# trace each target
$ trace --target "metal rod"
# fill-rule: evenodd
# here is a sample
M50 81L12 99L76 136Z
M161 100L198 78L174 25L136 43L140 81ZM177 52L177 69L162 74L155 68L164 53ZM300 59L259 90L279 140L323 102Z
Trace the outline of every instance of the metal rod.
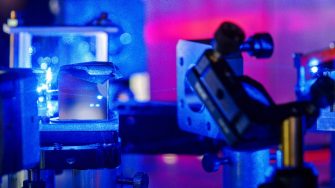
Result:
M223 181L222 188L255 188L266 180L266 176L265 171L271 167L270 162L270 153L269 149L262 150L251 152L244 152L234 151L228 148L224 148L223 153L226 158L229 158L229 165L223 165Z
M9 60L10 64L9 62L9 67L12 68L14 67L14 40L15 40L14 38L14 34L10 34L10 51Z
M303 165L303 144L302 127L301 118L293 117L291 117L283 121L282 128L282 141L283 163L283 167L289 167L293 168L302 167Z
M14 51L15 49L14 50L15 45L14 47L15 38L14 34L10 34L10 47L9 62L9 67L12 68L14 67ZM11 20L16 19L16 13L15 11L11 11L10 14L10 18Z

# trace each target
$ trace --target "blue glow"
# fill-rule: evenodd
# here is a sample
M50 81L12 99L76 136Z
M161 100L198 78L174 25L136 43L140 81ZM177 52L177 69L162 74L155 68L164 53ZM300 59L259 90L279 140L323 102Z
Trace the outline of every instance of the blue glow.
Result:
M317 66L314 66L310 68L311 73L315 74L316 73L317 73L319 69L318 68Z
M43 62L40 64L40 68L43 70L46 70L48 66L47 63Z
M85 62L94 61L95 59L95 57L92 53L88 52L83 56L83 61Z
M88 105L92 108L94 107L99 108L101 105L97 103L97 104L90 103L92 104Z
M91 50L89 49L90 47L89 43L85 41L81 41L78 46L78 50L79 49L85 52Z
M47 56L47 57L44 58L44 61L49 64L51 62L51 58Z
M103 99L103 96L102 95L98 95L97 98L99 100Z
M310 59L308 65L311 66L318 66L320 62L319 61L319 60L315 58L311 58L313 59Z
M56 64L58 64L59 60L60 59L56 56L53 56L51 59L51 63Z
M72 44L74 41L74 37L75 39L74 35L65 35L62 37L62 41L66 44Z
M130 33L123 33L122 35L121 33L120 40L121 44L126 45L131 43L132 41L132 37Z
M145 6L146 4L144 0L111 1L81 0L79 4L83 5L78 9L78 0L68 0L60 2L60 11L56 18L56 24L65 25L82 25L89 22L93 19L98 17L101 12L108 12L108 17L116 26L120 28L120 32L115 35L110 35L108 40L109 58L108 60L114 62L122 70L124 76L127 77L134 73L147 71L146 58L146 53L144 39ZM71 43L76 42L75 37L67 36L62 39L63 43ZM85 62L81 59L85 56L81 55L88 52L80 52L80 56L75 59L77 63L79 57L82 62ZM76 44L75 45L68 46L72 49L78 51ZM62 56L59 56L60 61L63 61ZM96 54L93 50L92 54ZM68 60L65 62L72 62ZM126 61L128 63L121 63Z
M270 104L270 103L263 93L261 93L258 89L247 83L243 83L243 86L245 90L248 94L251 97L259 102L263 103L265 105L269 106Z
M274 46L269 43L264 41L263 40L262 47L265 49L272 49L273 47Z
M58 102L52 101L47 101L47 113L46 115L50 117L53 117L56 113L57 115L58 109Z
M259 43L255 43L254 46L255 49L261 49L261 47Z

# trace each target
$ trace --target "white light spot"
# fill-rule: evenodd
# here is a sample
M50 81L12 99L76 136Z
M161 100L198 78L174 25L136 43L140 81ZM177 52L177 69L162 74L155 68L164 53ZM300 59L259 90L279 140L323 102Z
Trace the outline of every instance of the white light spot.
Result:
M54 111L55 107L50 103L48 103L47 106L48 111L50 112Z
M310 66L315 66L319 65L319 60L315 58L314 58L310 59L310 60L308 64Z
M177 163L178 159L178 156L175 154L166 154L162 155L162 158L163 162L169 165L173 165Z
M41 95L38 99L38 100L40 103L44 102L45 98L42 96Z
M51 83L52 79L52 72L50 67L49 67L46 72L46 81L47 83Z
M101 95L97 95L97 99L100 100L104 99L103 98L103 96Z
M34 51L33 47L29 47L28 51L29 55L31 55L35 52Z
M59 2L58 0L50 0L49 3L49 8L52 13L52 14L57 15L58 15L60 11L60 7Z
M40 67L42 70L46 70L48 68L48 64L44 62L43 61L40 65Z
M39 93L43 92L42 91L42 88L41 87L37 87L36 91Z
M46 84L41 84L43 85L38 86L36 91L39 93L40 93L48 88Z
M312 66L314 67L310 67L312 68L310 69L313 74L314 72L314 74L318 72L318 67L316 66Z

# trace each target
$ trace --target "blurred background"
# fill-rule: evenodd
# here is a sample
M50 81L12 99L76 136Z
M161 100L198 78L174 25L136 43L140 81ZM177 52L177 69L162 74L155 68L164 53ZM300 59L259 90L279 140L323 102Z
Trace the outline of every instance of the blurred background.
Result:
M329 43L335 40L335 1L329 0L298 0L294 1L284 0L279 1L263 0L233 0L183 0L112 0L106 1L84 0L0 0L0 19L1 25L7 21L11 10L17 10L22 25L30 26L63 25L85 25L95 18L102 12L107 12L111 21L131 35L131 42L120 50L114 50L109 60L117 64L125 75L141 72L148 72L150 76L150 95L152 101L176 101L176 44L179 39L205 39L212 38L214 32L223 21L232 21L242 27L248 36L258 32L268 32L274 37L275 49L272 59L258 60L246 56L244 64L245 73L262 83L277 103L289 102L295 99L294 87L296 83L296 74L292 58L293 52L300 52L304 53L327 47ZM136 155L135 160L137 167L148 173L152 182L151 187L221 187L221 173L207 174L202 170L199 156L183 156L171 155L149 156ZM322 150L307 152L306 160L315 162L319 170L321 183L329 181L329 167L330 153L327 148ZM9 64L9 36L1 31L0 36L0 65L6 68ZM329 143L330 137L328 133L318 133L307 135L307 143L318 143L325 144ZM130 169L133 164L126 164Z
M96 2L92 0L52 0L48 1L38 0L0 0L0 6L1 23L5 23L9 16L10 10L14 9L20 11L19 16L23 19L22 25L83 25L95 18L102 12L108 12L111 20L133 35L134 43L139 51L128 50L129 57L136 56L136 62L127 63L127 69L135 69L129 72L142 71L146 70L150 72L151 82L151 95L153 100L167 100L174 101L176 97L176 79L175 70L176 44L179 39L197 39L210 38L221 22L226 21L233 21L242 27L248 36L258 32L269 32L274 38L276 48L272 58L261 61L245 57L245 73L262 82L276 101L280 103L295 99L293 89L295 82L295 73L292 61L292 52L307 52L326 47L333 39L335 34L333 30L335 26L333 17L335 2L329 0L321 1L313 0L284 1L254 0L248 1L238 0L234 1L216 0L186 0L182 2L175 0L130 0L126 2L119 0ZM1 31L1 66L7 66L9 37Z

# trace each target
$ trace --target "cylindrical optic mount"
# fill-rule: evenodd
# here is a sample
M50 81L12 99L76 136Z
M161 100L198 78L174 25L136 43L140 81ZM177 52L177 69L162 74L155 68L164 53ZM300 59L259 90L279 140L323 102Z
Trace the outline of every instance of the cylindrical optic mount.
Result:
M295 168L304 166L303 165L303 142L302 127L301 118L295 117L291 117L283 121L282 128L282 141L281 145L283 154L283 167Z

